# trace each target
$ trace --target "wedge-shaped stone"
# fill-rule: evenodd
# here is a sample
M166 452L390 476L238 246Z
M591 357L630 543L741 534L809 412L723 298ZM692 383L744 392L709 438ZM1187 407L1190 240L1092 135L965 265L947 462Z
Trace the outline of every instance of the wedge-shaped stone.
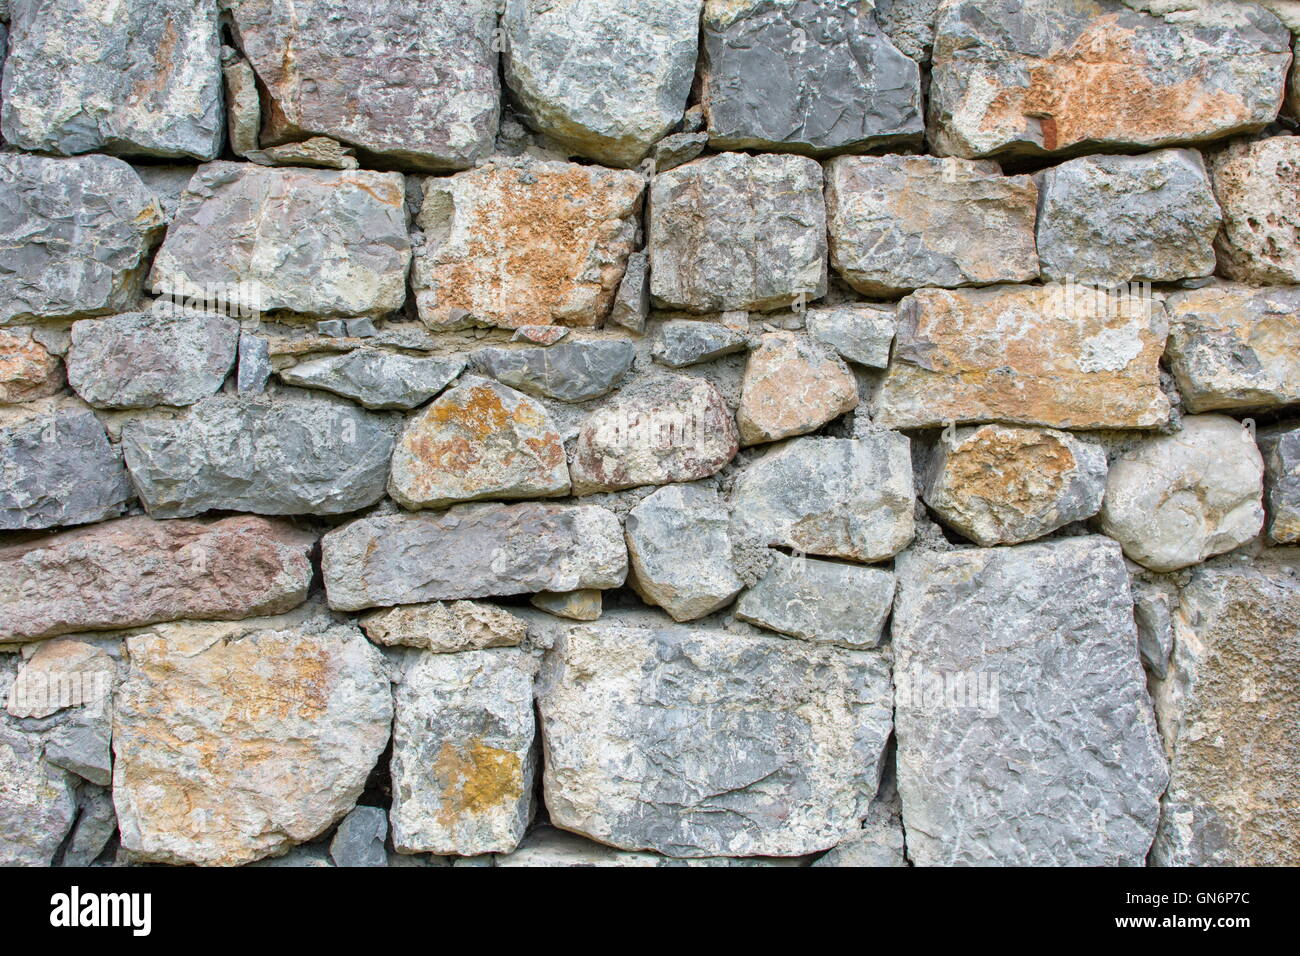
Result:
M1300 427L1291 424L1259 432L1259 443L1265 465L1265 483L1269 536L1274 542L1285 544L1300 542Z
M791 558L778 552L773 555L773 564L762 579L742 595L735 612L737 617L764 628L819 644L833 644L856 649L878 646L893 600L895 585L893 573L887 571L801 557Z
M670 368L682 368L746 350L749 338L743 332L710 322L689 320L667 320L660 328L652 353L654 360Z
M463 358L421 358L374 349L359 349L344 354L311 360L281 371L278 377L289 384L329 391L351 399L370 409L409 409L423 404L443 390L466 366Z
M310 315L377 315L399 310L405 301L407 271L411 256L406 218L404 184L400 174L361 170L344 172L298 168L273 168L221 161L202 166L188 184L166 238L153 263L149 281L154 292L187 295L190 288L211 289L245 308Z
M936 427L950 423L997 421L1076 429L1105 428L1149 428L1167 423L1171 405L1159 385L1159 363L1168 333L1164 306L1137 287L1116 293L1071 284L948 291L920 289L901 304L893 360L873 404L873 421L890 428Z
M1276 119L1282 101L1291 35L1275 16L1254 3L1201 5L1165 18L1132 9L1138 4L1109 0L956 0L941 7L936 28L928 118L930 139L938 153L971 158L1004 154L1039 155L1116 146L1156 147L1211 139L1259 129Z
M489 379L469 376L436 400L408 424L394 451L388 493L406 508L439 508L465 500L557 497L567 494L571 484L562 438L546 409L530 397Z
M853 374L838 356L816 342L792 333L777 332L764 335L758 347L750 354L745 372L737 421L743 445L753 445L808 433L857 407L859 400L857 382Z
M1223 276L1252 285L1300 284L1300 246L1295 239L1300 228L1300 177L1295 173L1300 161L1300 140L1293 136L1278 136L1256 141L1239 141L1210 158L1214 190L1223 211L1224 225L1215 243Z
M848 361L873 368L887 368L896 328L896 316L893 308L861 304L842 305L808 310L806 314L806 328L812 338L831 348Z
M263 147L320 134L360 148L386 161L429 170L464 169L491 152L501 110L494 0L460 0L454 3L409 3L404 0L372 0L362 9L342 0L313 0L308 5L284 0L232 0L233 30L259 79L271 108L260 140Z
M797 856L831 847L859 827L877 787L884 746L892 725L889 662L883 655L712 628L668 626L650 612L627 612L594 624L556 625L556 645L547 654L537 687L543 733L545 801L553 823L624 850L652 850L676 857L747 856Z
M322 567L330 606L342 611L431 601L622 586L627 572L627 555L617 515L600 507L529 504L514 505L483 504L459 506L437 514L395 514L360 519L327 534L322 542Z
M261 396L217 396L199 403L178 419L134 419L123 427L122 440L127 466L146 510L154 517L186 517L210 510L233 510L264 514L342 514L369 506L383 497L395 440L393 416L365 411L340 398L315 392L293 392L274 399Z
M806 862L799 858L752 858L718 857L684 859L655 853L622 851L544 824L533 827L513 853L495 856L493 865L497 867L550 868L560 867L655 868L802 866Z
M393 710L391 691L382 656L355 627L313 606L290 615L232 623L192 622L159 625L128 638L129 671L116 696L113 738L115 756L113 794L124 849L134 861L230 866L278 854L320 835L352 809L389 739Z
M1089 535L1009 548L909 553L900 558L892 631L895 661L898 776L909 855L916 865L1143 865L1154 835L1168 774L1139 657L1127 572L1117 544Z
M612 390L631 368L636 352L635 346L629 341L592 341L568 341L546 347L513 349L493 348L481 350L475 356L486 372L506 384L533 395L568 402L583 402L603 395Z
M420 318L432 328L455 328L473 324L510 328L538 325L598 326L608 317L634 245L645 182L635 173L560 162L522 162L489 164L449 178L429 178L424 181L424 199L417 222L426 239L416 253L412 282Z
M504 648L448 654L421 653L408 664L396 689L392 762L393 803L390 813L394 847L400 852L466 856L513 851L523 836L533 814L537 764L533 694L534 659L524 649Z
M840 157L828 163L826 188L831 264L856 290L870 296L891 297L922 287L951 287L1032 281L1038 277L1039 265L1034 234L1038 189L1030 176L1003 176L997 163L918 156L889 155L876 157Z
M526 622L502 609L476 601L456 601L448 603L437 602L396 607L373 612L360 619L360 625L370 639L381 645L414 647L438 653L449 653L520 645L527 633Z

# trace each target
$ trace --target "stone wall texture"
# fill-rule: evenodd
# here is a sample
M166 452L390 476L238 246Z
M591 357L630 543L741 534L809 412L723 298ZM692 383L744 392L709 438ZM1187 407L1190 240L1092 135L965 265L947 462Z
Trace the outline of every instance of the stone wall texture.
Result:
M0 865L609 866L1300 865L1300 72L1293 67L1295 4L1141 0L10 0L0 18Z

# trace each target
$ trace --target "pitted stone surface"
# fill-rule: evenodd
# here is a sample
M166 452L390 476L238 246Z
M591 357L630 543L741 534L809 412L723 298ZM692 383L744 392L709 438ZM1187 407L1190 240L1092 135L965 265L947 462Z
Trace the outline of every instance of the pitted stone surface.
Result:
M480 350L475 357L487 373L505 384L536 396L571 402L583 402L608 393L622 380L632 366L636 351L631 341L565 341L545 347L512 349L494 348Z
M1300 427L1291 424L1261 431L1258 442L1265 463L1265 484L1269 536L1275 543L1286 544L1300 542Z
M791 558L778 552L773 555L774 563L762 579L743 594L736 608L736 617L764 628L819 644L833 644L855 649L878 646L884 625L892 605L895 586L894 575L888 571L803 557Z
M439 653L452 653L469 650L516 646L522 642L527 632L526 622L504 610L489 604L464 600L445 603L441 602L395 607L373 612L362 617L359 622L368 637L376 643L388 646L407 646Z
M463 359L420 358L376 349L358 349L341 355L314 359L281 371L278 377L288 384L328 391L351 399L370 409L409 409L423 404L446 388L466 367Z
M1293 136L1278 136L1260 140L1235 142L1210 158L1214 190L1223 211L1224 225L1216 243L1223 276L1252 285L1300 284L1300 210L1300 139Z

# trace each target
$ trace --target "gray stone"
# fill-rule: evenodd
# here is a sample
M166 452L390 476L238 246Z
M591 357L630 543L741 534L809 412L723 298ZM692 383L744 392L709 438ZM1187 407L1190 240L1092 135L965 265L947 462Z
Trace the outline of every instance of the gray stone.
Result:
M391 814L394 847L401 853L431 853L463 856L514 851L533 816L537 763L533 693L534 658L525 650L506 648L449 654L422 653L410 663L396 689L392 761L393 799Z
M172 419L136 419L123 426L122 441L127 466L145 509L154 517L184 517L215 509L267 514L341 514L367 507L383 497L394 443L392 416L363 411L348 401L319 393L301 392L270 398L251 396L216 396L194 405L183 417Z
M181 197L190 180L199 167L194 165L151 164L137 164L132 167L146 187L153 192L166 222L170 223L174 218L179 207Z
M245 157L258 149L261 124L261 111L260 98L256 84L256 74L247 61L233 48L222 46L222 68L226 106L226 120L231 150L238 156Z
M73 720L55 731L46 745L45 756L48 763L68 771L89 782L106 787L111 785L112 763L110 741L111 733L110 720Z
M52 413L12 427L0 429L0 531L29 530L90 523L123 514L134 493L123 466L121 453L109 443L104 428L92 412L72 409Z
M529 600L531 605L554 616L570 620L585 621L599 620L603 612L603 599L601 591L594 589L582 589L568 592L544 592L531 595Z
M519 645L527 635L526 622L500 608L479 602L461 600L448 603L436 602L395 607L369 613L359 620L360 627L372 641L380 645L413 647L439 653L449 653Z
M437 514L394 514L360 519L327 534L322 542L322 569L331 608L353 611L367 608L429 601L622 586L627 572L627 556L618 519L613 513L597 506L566 506L530 503L515 505L479 504L458 506Z
M266 339L247 333L240 333L238 345L238 367L236 379L237 393L242 394L258 394L263 393L272 372L268 343Z
M875 22L870 4L845 4L828 0L707 0L703 17L700 91L713 148L788 150L820 154L836 151L919 145L924 130L919 66L895 47Z
M602 0L584 0L558 5L541 0L507 0L502 21L505 37L504 76L531 125L564 149L610 166L632 167L642 160L655 142L672 130L682 118L695 70L701 0L624 0L613 5Z
M896 318L892 308L860 304L847 304L833 307L810 309L806 315L806 327L809 334L816 340L830 347L846 360L872 368L884 368L888 365L891 347L896 331Z
M658 142L652 151L652 156L654 163L654 172L660 173L684 164L700 156L708 145L708 134L700 132L674 134L666 137Z
M368 316L364 316L345 320L346 335L350 337L365 338L374 337L379 334L372 318Z
M69 384L86 402L98 408L117 409L191 405L218 392L236 361L239 333L237 322L229 317L156 307L152 312L131 313L76 322L71 329L71 346L65 359Z
M626 270L618 288L609 316L608 321L639 334L643 331L651 306L648 254L642 250L628 255Z
M1159 819L1158 801L1169 779L1138 655L1127 571L1116 543L1089 535L1007 548L908 553L897 561L898 587L892 629L895 663L898 779L909 854L915 865L1143 865Z
M465 367L464 359L418 358L377 349L359 349L347 353L310 360L279 372L279 378L288 384L324 390L349 398L370 409L411 409L423 404L441 392Z
M861 830L855 832L812 864L816 867L904 867L908 865L905 853L905 837L902 824L901 801L892 781L882 782L881 790L873 800Z
M902 52L923 66L930 62L938 10L941 0L875 0L875 13L877 21L893 43Z
M1275 542L1285 544L1300 542L1300 425L1290 424L1262 431L1257 435L1265 466L1265 482L1269 537Z
M773 565L759 582L743 594L736 608L736 617L764 628L819 644L832 644L855 649L878 646L892 605L895 586L894 575L889 571L775 553Z
M320 134L363 149L384 161L430 170L465 169L491 152L500 112L495 0L460 0L453 4L413 4L400 0L373 0L362 10L343 0L315 0L307 5L271 0L230 0L234 34L259 77L270 105L260 144L265 147Z
M320 321L316 325L317 333L322 336L335 338L346 337L347 333L346 324L344 320L338 319Z
M0 285L0 326L24 319L64 319L124 311L138 299L148 256L165 223L157 200L128 164L112 157L95 156L60 159L6 153L0 156Z
M29 729L11 718L0 716L0 811L0 866L50 866L75 820L76 806L73 775L48 763L43 756L43 734L34 728ZM12 660L0 660L0 696L7 697L14 677Z
M624 850L651 850L677 857L797 856L830 848L860 826L876 790L884 747L892 727L890 667L884 655L705 627L664 626L661 617L646 611L607 615L599 623L556 625L554 648L547 652L537 689L543 734L545 799L552 823Z
M629 513L624 524L631 568L629 583L646 602L663 608L675 621L682 622L703 617L729 604L744 585L732 567L728 512L714 489L697 485L675 485L655 491Z
M383 809L371 806L358 806L346 815L340 823L330 843L329 852L336 867L387 867L387 856L385 845L388 832L388 818Z
M571 402L582 402L606 394L618 384L631 368L635 355L635 347L628 341L570 341L554 345L513 349L491 348L476 352L474 357L487 373L507 385L536 396Z
M1263 527L1263 460L1250 432L1234 419L1219 415L1185 416L1180 433L1141 440L1111 463L1098 527L1121 544L1128 558L1156 572L1172 571L1192 565L1251 541Z
M514 852L496 856L494 865L500 867L548 868L559 867L596 867L621 868L669 867L673 868L803 866L805 861L799 858L757 858L711 857L688 859L677 858L655 853L622 851L550 826L540 825L530 830Z
M1173 615L1177 606L1177 596L1171 589L1155 584L1134 580L1131 585L1134 601L1134 616L1137 629L1139 649L1144 666L1158 681L1166 678L1174 640Z
M1300 139L1289 134L1257 140L1239 140L1209 157L1214 191L1223 212L1223 228L1215 241L1222 275L1250 285L1300 284L1300 246L1295 239L1300 226L1300 179L1295 172L1300 160Z
M732 497L733 533L738 539L813 554L865 562L886 560L904 549L914 536L914 496L909 439L895 432L871 432L859 439L803 438L784 443L740 471Z
M1037 242L1043 277L1048 281L1073 281L1109 287L1135 280L1165 282L1207 276L1214 272L1216 260L1213 244L1222 219L1200 152L1180 148L1138 155L1087 156L1061 164L1041 174Z
M808 157L727 153L706 157L655 176L651 186L649 237L651 289L655 302L666 308L706 314L734 310L770 311L823 296L827 288L827 240L822 168Z
M225 297L261 311L322 315L384 314L402 308L411 253L406 219L404 183L401 174L366 171L341 172L298 168L272 168L220 161L204 165L191 180L150 272L149 285L157 293L182 293L192 287L225 289Z
M82 786L78 796L79 814L62 858L62 866L81 867L89 866L98 858L117 831L117 823L110 791L102 787L90 787Z
M668 320L660 327L652 353L653 358L659 363L671 368L681 368L744 351L748 348L748 338L743 332L710 322L689 320Z
M4 84L3 133L5 141L22 149L68 155L95 152L168 157L185 156L207 161L219 155L224 140L218 14L217 5L186 0L129 0L106 7L96 0L14 0Z

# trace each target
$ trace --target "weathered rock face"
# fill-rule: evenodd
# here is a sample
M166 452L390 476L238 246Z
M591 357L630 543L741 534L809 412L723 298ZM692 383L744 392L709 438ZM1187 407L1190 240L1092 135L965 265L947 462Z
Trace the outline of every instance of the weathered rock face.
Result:
M1195 412L1242 408L1263 409L1300 402L1300 288L1256 289L1231 283L1171 295L1166 302L1170 320L1169 363L1188 411Z
M269 97L271 109L261 135L264 147L320 134L353 145L388 161L428 170L465 169L490 153L498 125L500 90L493 35L497 22L494 0L460 0L453 4L411 4L395 0L368 3L363 13L342 0L316 0L305 6L282 0L231 0L234 32Z
M1038 155L1112 146L1154 147L1206 140L1259 129L1275 119L1281 101L1291 37L1276 17L1254 4L1241 4L1238 17L1215 17L1204 10L1180 18L1151 16L1115 0L1098 0L1084 4L1059 0L959 0L942 5L936 27L929 111L929 136L939 154L972 157L1008 154Z
M531 124L562 147L610 166L631 167L644 158L652 146L681 120L695 70L701 0L638 0L616 4L583 0L559 6L540 0L508 0L504 13L506 83L519 99Z
M297 168L272 168L222 161L203 166L189 182L163 244L154 261L149 281L154 292L183 294L193 287L222 290L230 300L244 298L244 306L266 311L322 315L377 315L400 309L405 299L407 270L411 259L402 175L361 170L345 172ZM300 228L305 221L312 224L311 231Z
M322 393L301 392L274 400L258 396L217 396L198 403L179 419L135 419L124 426L121 437L127 466L145 509L154 517L186 517L216 509L245 511L257 514L342 514L369 506L383 496L394 444L392 416L363 411L351 403Z
M895 662L898 776L909 854L916 865L1142 865L1156 831L1160 798L1168 778L1138 652L1127 573L1117 545L1099 537L1077 537L1011 548L909 553L898 561L899 586L892 627Z
M1137 629L1139 651L1145 668L1158 680L1166 677L1173 644L1173 614L1177 604L1176 592L1173 588L1134 579L1130 582L1134 601L1134 616Z
M637 334L643 332L651 306L648 255L645 251L629 253L625 272L617 290L608 318L609 323L624 327Z
M0 404L32 401L55 394L62 388L63 378L60 360L32 337L29 329L0 330Z
M874 157L839 157L828 163L826 188L831 264L853 288L868 296L893 297L921 287L951 287L1033 281L1040 274L1034 234L1038 189L1031 176L1003 176L997 163L919 156L890 155Z
M95 407L112 409L191 405L218 392L235 363L240 332L236 321L226 316L161 309L150 312L124 314L74 323L67 361L68 382L80 397Z
M888 365L891 347L896 331L896 320L893 308L856 304L807 310L805 327L812 338L831 348L848 361L873 368L884 368Z
M718 149L764 149L822 154L842 150L860 151L883 146L898 147L920 143L923 130L919 66L897 49L874 21L870 4L847 5L825 0L705 0L703 17L700 92L708 123L711 145Z
M388 830L387 817L383 809L371 806L358 806L348 814L339 825L330 844L330 856L336 867L387 867L387 857L385 846Z
M1171 571L1191 565L1244 544L1257 536L1263 523L1263 460L1250 432L1235 420L1218 414L1187 417L1179 434L1146 439L1121 455L1110 467L1104 503L1099 518L1100 528L1123 546L1126 556L1155 571Z
M1300 426L1288 425L1260 432L1258 442L1265 464L1265 482L1269 537L1275 542L1285 544L1300 542Z
M528 505L465 505L431 515L396 514L359 519L326 535L322 542L322 568L330 606L341 611L430 601L621 586L627 573L627 556L617 515L597 506Z
M901 804L895 790L888 800L882 800L879 794L872 803L862 827L810 865L816 867L907 867L908 863L905 854L905 838L901 820Z
M814 554L867 562L889 559L908 545L914 535L914 498L909 440L899 433L871 433L858 440L801 438L779 446L741 471L732 496L733 533L742 540Z
M823 296L827 287L826 211L822 195L823 177L820 165L806 157L726 153L701 159L657 175L651 185L649 228L651 291L656 302L663 307L701 313L741 310L767 311Z
M237 516L210 523L190 521L156 521L142 517L130 517L0 548L0 638L7 642L35 640L81 630L134 627L186 618L226 620L286 612L304 601L313 573L310 556L316 538L280 522L250 516Z
M659 619L629 615L616 621L563 626L539 676L538 697L543 733L545 802L555 824L625 850L648 849L678 857L800 855L830 847L859 826L876 788L883 749L891 727L889 665L882 655L712 629L662 626Z
M1214 190L1223 211L1224 226L1215 243L1223 275L1252 285L1300 284L1300 251L1296 239L1300 224L1300 142L1295 136L1279 136L1257 141L1243 141L1232 144L1210 159Z
M1169 421L1169 401L1159 386L1159 362L1168 333L1164 306L1135 289L1115 294L1072 285L1050 285L950 291L921 290L902 302L892 363L873 405L873 422L891 428L935 427L954 422L998 421L1066 428L1149 428Z
M427 238L416 254L412 282L421 319L432 328L453 328L474 324L511 328L533 325L599 326L609 313L634 241L644 186L642 178L634 173L566 163L537 161L512 164L491 163L453 177L425 179L423 204L417 222Z
M750 354L744 377L741 402L736 416L742 443L752 445L808 433L857 407L859 400L856 379L846 365L833 353L810 340L791 333L770 333L763 336L758 348Z
M0 155L0 285L0 325L23 319L59 319L106 314L127 309L139 295L147 257L165 222L155 197L126 162L106 156L54 159L17 153Z
M646 602L663 608L677 622L701 618L727 605L744 586L732 566L732 548L727 510L713 489L695 485L677 485L655 491L628 514L625 525L631 569L629 583Z
M454 601L396 607L370 613L360 619L360 625L371 640L381 645L414 647L438 653L449 653L519 645L527 634L526 622L512 614L488 604L471 601Z
M525 650L506 648L447 654L420 654L406 669L395 695L395 716L392 765L393 804L390 812L394 846L399 852L471 855L512 851L518 844L532 818L537 761L534 746L533 675L536 665Z
M465 367L464 359L421 358L375 349L358 349L344 354L314 359L281 371L279 377L288 384L318 389L341 395L371 409L409 409L423 404L443 390Z
M514 349L492 348L482 350L475 355L486 372L506 384L532 395L569 402L582 402L608 393L628 372L635 357L635 345L626 341L574 341L546 347Z
M1182 590L1174 654L1168 679L1154 685L1156 709L1170 762L1170 782L1151 859L1155 865L1295 866L1300 859L1295 807L1300 799L1295 767L1300 758L1300 743L1295 735L1300 709L1300 587L1285 568L1202 568L1194 571L1190 585Z
M801 557L791 558L779 553L773 553L773 565L758 583L744 593L737 605L736 616L764 628L819 644L834 644L855 649L878 646L893 600L895 583L893 574L887 571Z
M12 6L3 106L4 141L22 149L67 155L94 152L167 157L186 156L206 161L219 156L224 136L217 4L182 0L130 0L107 8L95 0L60 0L54 3L18 0Z
M652 352L654 360L670 368L682 368L746 350L748 343L747 336L742 332L709 322L689 320L669 320L661 326Z
M133 860L206 865L236 865L283 852L324 832L352 808L387 742L394 708L382 656L354 627L314 608L294 615L236 623L184 623L157 626L127 639L130 669L116 696L114 728L114 799L124 847Z
M799 858L750 858L712 857L685 859L655 853L622 851L547 825L538 825L531 830L513 853L494 856L492 865L499 867L552 868L561 867L659 868L803 866L805 861Z
M603 612L603 600L602 591L595 589L581 589L567 592L541 592L530 596L529 601L532 606L556 617L579 621L592 621L600 619Z
M1215 267L1214 240L1222 220L1200 152L1192 150L1164 150L1136 156L1086 156L1046 170L1040 178L1042 191L1037 230L1037 246L1045 281L1073 281L1111 286L1135 280L1172 281L1210 275Z
M481 499L545 498L566 495L571 487L562 437L544 407L526 395L491 380L468 376L438 399L409 423L394 451L388 488L391 497L407 508L437 508L460 502Z
M44 529L62 525L83 524L121 515L134 495L119 452L109 442L103 426L90 411L68 410L39 417L26 423L0 429L0 531Z
M923 498L945 523L983 547L1024 542L1042 536L1072 522L1087 519L1099 511L1106 488L1107 454L1102 447L1056 430L988 425L956 431L951 441L943 440L935 448L924 482Z
M899 50L922 65L929 63L933 46L937 13L941 0L875 0L875 16L881 27Z
M730 462L739 448L739 435L731 412L718 388L707 381L681 376L667 376L621 393L616 399L592 413L581 426L571 457L570 470L575 495L696 480L712 476Z

